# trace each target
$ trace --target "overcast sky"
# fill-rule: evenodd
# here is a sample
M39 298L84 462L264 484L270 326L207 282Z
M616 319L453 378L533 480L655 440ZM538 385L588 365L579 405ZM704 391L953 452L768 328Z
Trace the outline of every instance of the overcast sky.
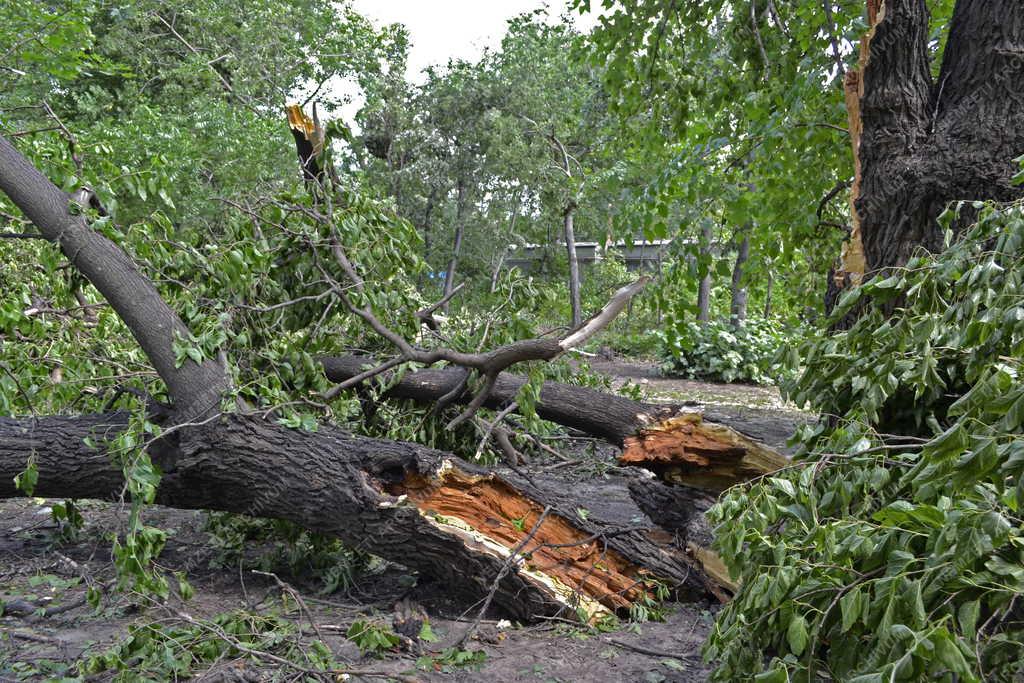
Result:
M519 14L547 6L553 19L557 19L568 6L568 0L458 0L353 0L353 6L358 12L379 24L403 23L410 32L411 44L409 74L410 79L418 81L420 72L429 65L446 64L451 57L473 60L479 57L484 47L498 47L505 31L506 21ZM574 14L577 27L586 32L593 25L592 14L582 18Z

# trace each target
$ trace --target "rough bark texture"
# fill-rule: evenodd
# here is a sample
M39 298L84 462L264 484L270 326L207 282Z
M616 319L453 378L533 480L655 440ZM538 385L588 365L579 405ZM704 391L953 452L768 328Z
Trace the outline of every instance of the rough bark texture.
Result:
M667 485L657 479L635 478L628 483L631 496L641 510L663 529L677 534L677 540L702 567L707 575L719 586L734 593L738 586L733 580L728 570L718 555L710 550L714 539L713 531L704 514L716 503L715 498L703 491L683 485Z
M545 381L536 406L537 414L542 418L606 440L625 449L622 458L624 464L641 466L669 476L672 481L717 491L756 475L776 470L788 462L781 452L794 424L764 419L758 416L729 416L711 411L697 412L694 408L648 404L588 388ZM463 374L458 368L417 370L406 374L397 382L390 382L384 398L407 399L429 404L457 389ZM504 373L499 376L485 406L500 410L514 401L526 378ZM333 381L341 382L360 373L367 366L367 359L357 356L321 358L326 375Z
M904 264L918 246L934 251L942 250L943 236L936 219L949 202L960 200L1013 200L1022 196L1022 190L1010 181L1020 167L1013 160L1024 152L1024 113L1020 93L1024 91L1024 4L1017 0L957 0L938 80L932 80L929 50L929 16L925 0L889 0L884 3L868 45L868 59L863 71L863 95L859 102L862 130L858 152L862 178L856 204L868 273ZM960 226L972 219L966 215Z
M253 417L223 416L211 424L182 431L175 467L164 474L157 496L157 503L180 508L218 510L292 521L309 529L333 535L353 546L442 579L456 592L475 599L488 594L514 549L522 543L518 568L504 573L493 600L518 619L559 614L572 618L576 601L591 615L626 608L645 593L644 579L658 577L693 597L715 589L696 563L649 524L636 521L640 512L628 500L623 483L617 483L618 492L590 493L585 503L571 494L565 482L539 480L539 486L480 470L449 454L412 444L361 438L324 426L317 432L294 431ZM101 442L126 428L127 417L123 412L83 417L0 418L0 497L20 496L12 481L32 456L40 476L34 495L62 498L114 499L122 494L123 480L106 453L85 446L85 437ZM574 512L582 504L591 512L584 521ZM546 507L551 507L543 523L537 525Z
M9 141L0 136L0 188L36 226L45 238L57 244L68 259L103 295L126 324L167 386L175 405L177 419L186 421L205 414L218 407L221 394L228 384L225 370L219 362L209 359L199 365L189 360L177 368L172 344L176 336L187 338L190 334L181 319L163 300L149 279L139 273L132 260L122 249L90 227L84 217L71 212L72 197L58 188L17 151Z
M861 195L862 169L859 149L862 135L861 102L864 92L863 72L869 57L869 45L879 18L881 0L867 0L869 30L860 42L858 66L844 75L844 97L847 109L849 134L854 164L854 178L852 182L850 197L851 221L850 234L842 247L838 268L829 273L829 291L826 295L826 303L829 309L843 287L860 284L866 271L860 218L856 208L856 199Z

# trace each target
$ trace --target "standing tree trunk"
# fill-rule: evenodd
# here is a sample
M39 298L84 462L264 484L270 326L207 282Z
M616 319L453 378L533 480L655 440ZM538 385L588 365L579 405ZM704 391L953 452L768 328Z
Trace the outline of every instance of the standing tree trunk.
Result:
M501 269L507 256L509 248L508 246L503 246L500 251L498 259L493 269L490 286L490 293L496 292ZM509 235L515 237L515 227L521 210L523 189L519 187L514 196L511 218L509 228Z
M943 248L943 233L936 219L950 202L961 200L1013 201L1024 194L1011 180L1020 167L1015 159L1024 152L1024 110L1019 101L1024 85L1024 4L1017 0L957 0L938 78L932 79L929 15L925 0L869 0L869 17L873 26L862 46L862 70L848 73L846 85L859 179L854 188L855 211L852 241L836 280L859 281L858 267L868 276L905 264L918 246L935 252ZM969 224L975 215L969 210L954 226L959 230ZM862 251L862 266L855 258Z
M749 234L745 234L739 244L737 250L737 254L732 273L730 318L732 327L737 327L746 320L747 314L748 293L746 288L742 286L743 272L744 266L749 257Z
M702 326L707 324L710 319L710 307L712 283L710 266L707 271L701 279L699 284L698 293L698 320ZM701 261L706 261L710 259L711 254L712 230L712 226L709 221L705 221L702 231L700 246Z
M454 240L450 260L445 274L444 297L448 299L454 288L454 281L463 238L463 219L466 189L464 181L460 179L457 186L457 197ZM448 308L447 299L442 308L445 312Z
M438 190L436 187L432 187L426 203L422 225L422 231L424 243L424 250L423 257L425 262L429 263L431 247L431 241L432 215ZM418 288L423 289L422 274L418 277L417 284Z
M577 329L582 323L579 268L574 231L574 216L577 206L576 201L571 201L565 208L564 219L564 238L568 254L569 270L569 285L572 321L572 327Z
M772 299L774 278L772 271L769 266L766 277L767 278L765 299L764 303L763 316L766 320L770 318L772 310Z

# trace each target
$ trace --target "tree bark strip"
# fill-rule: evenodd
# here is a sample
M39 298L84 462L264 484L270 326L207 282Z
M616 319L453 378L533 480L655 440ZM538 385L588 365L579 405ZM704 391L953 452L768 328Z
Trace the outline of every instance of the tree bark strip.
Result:
M582 323L582 308L580 294L580 275L574 228L574 217L577 207L574 201L568 204L564 212L564 238L567 251L569 270L569 287L571 310L571 328L578 328Z
M702 260L707 260L707 271L699 281L698 292L698 321L705 326L710 320L710 314L712 287L712 278L710 260L712 253L712 244L713 234L711 221L704 221L701 236L699 249Z
M732 273L731 284L730 322L733 327L737 327L746 320L747 316L748 293L746 288L743 284L744 268L749 258L750 246L750 240L749 233L745 233L737 246L737 253Z

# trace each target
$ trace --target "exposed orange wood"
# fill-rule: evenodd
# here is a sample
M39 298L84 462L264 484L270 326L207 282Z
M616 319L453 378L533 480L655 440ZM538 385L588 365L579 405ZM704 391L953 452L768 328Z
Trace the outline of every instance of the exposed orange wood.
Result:
M847 72L844 81L844 93L848 116L848 127L852 148L854 163L854 178L851 189L850 201L851 205L851 232L848 241L842 245L840 268L835 272L836 286L843 287L848 276L851 285L859 285L862 281L867 268L861 233L860 217L855 204L860 195L862 176L859 149L863 128L860 103L864 93L863 73L869 61L870 45L878 23L884 18L884 0L867 0L867 9L870 29L861 39L858 68Z
M648 593L643 580L652 578L613 549L606 547L600 538L593 538L558 514L550 514L534 529L544 510L540 506L496 477L472 475L453 467L442 470L436 477L411 476L390 491L395 495L404 495L429 519L447 531L460 531L464 542L476 545L483 552L493 552L506 556L529 536L528 540L518 554L519 572L533 578L569 606L582 608L591 617L607 611L627 608Z
M312 140L315 132L315 125L311 118L303 111L300 105L293 104L286 107L288 121L291 128L304 134L308 140Z
M699 413L682 413L641 430L637 435L626 440L620 464L638 466L651 470L664 480L714 491L720 491L757 476L772 472L786 465L787 461L785 457L725 426L704 421Z

